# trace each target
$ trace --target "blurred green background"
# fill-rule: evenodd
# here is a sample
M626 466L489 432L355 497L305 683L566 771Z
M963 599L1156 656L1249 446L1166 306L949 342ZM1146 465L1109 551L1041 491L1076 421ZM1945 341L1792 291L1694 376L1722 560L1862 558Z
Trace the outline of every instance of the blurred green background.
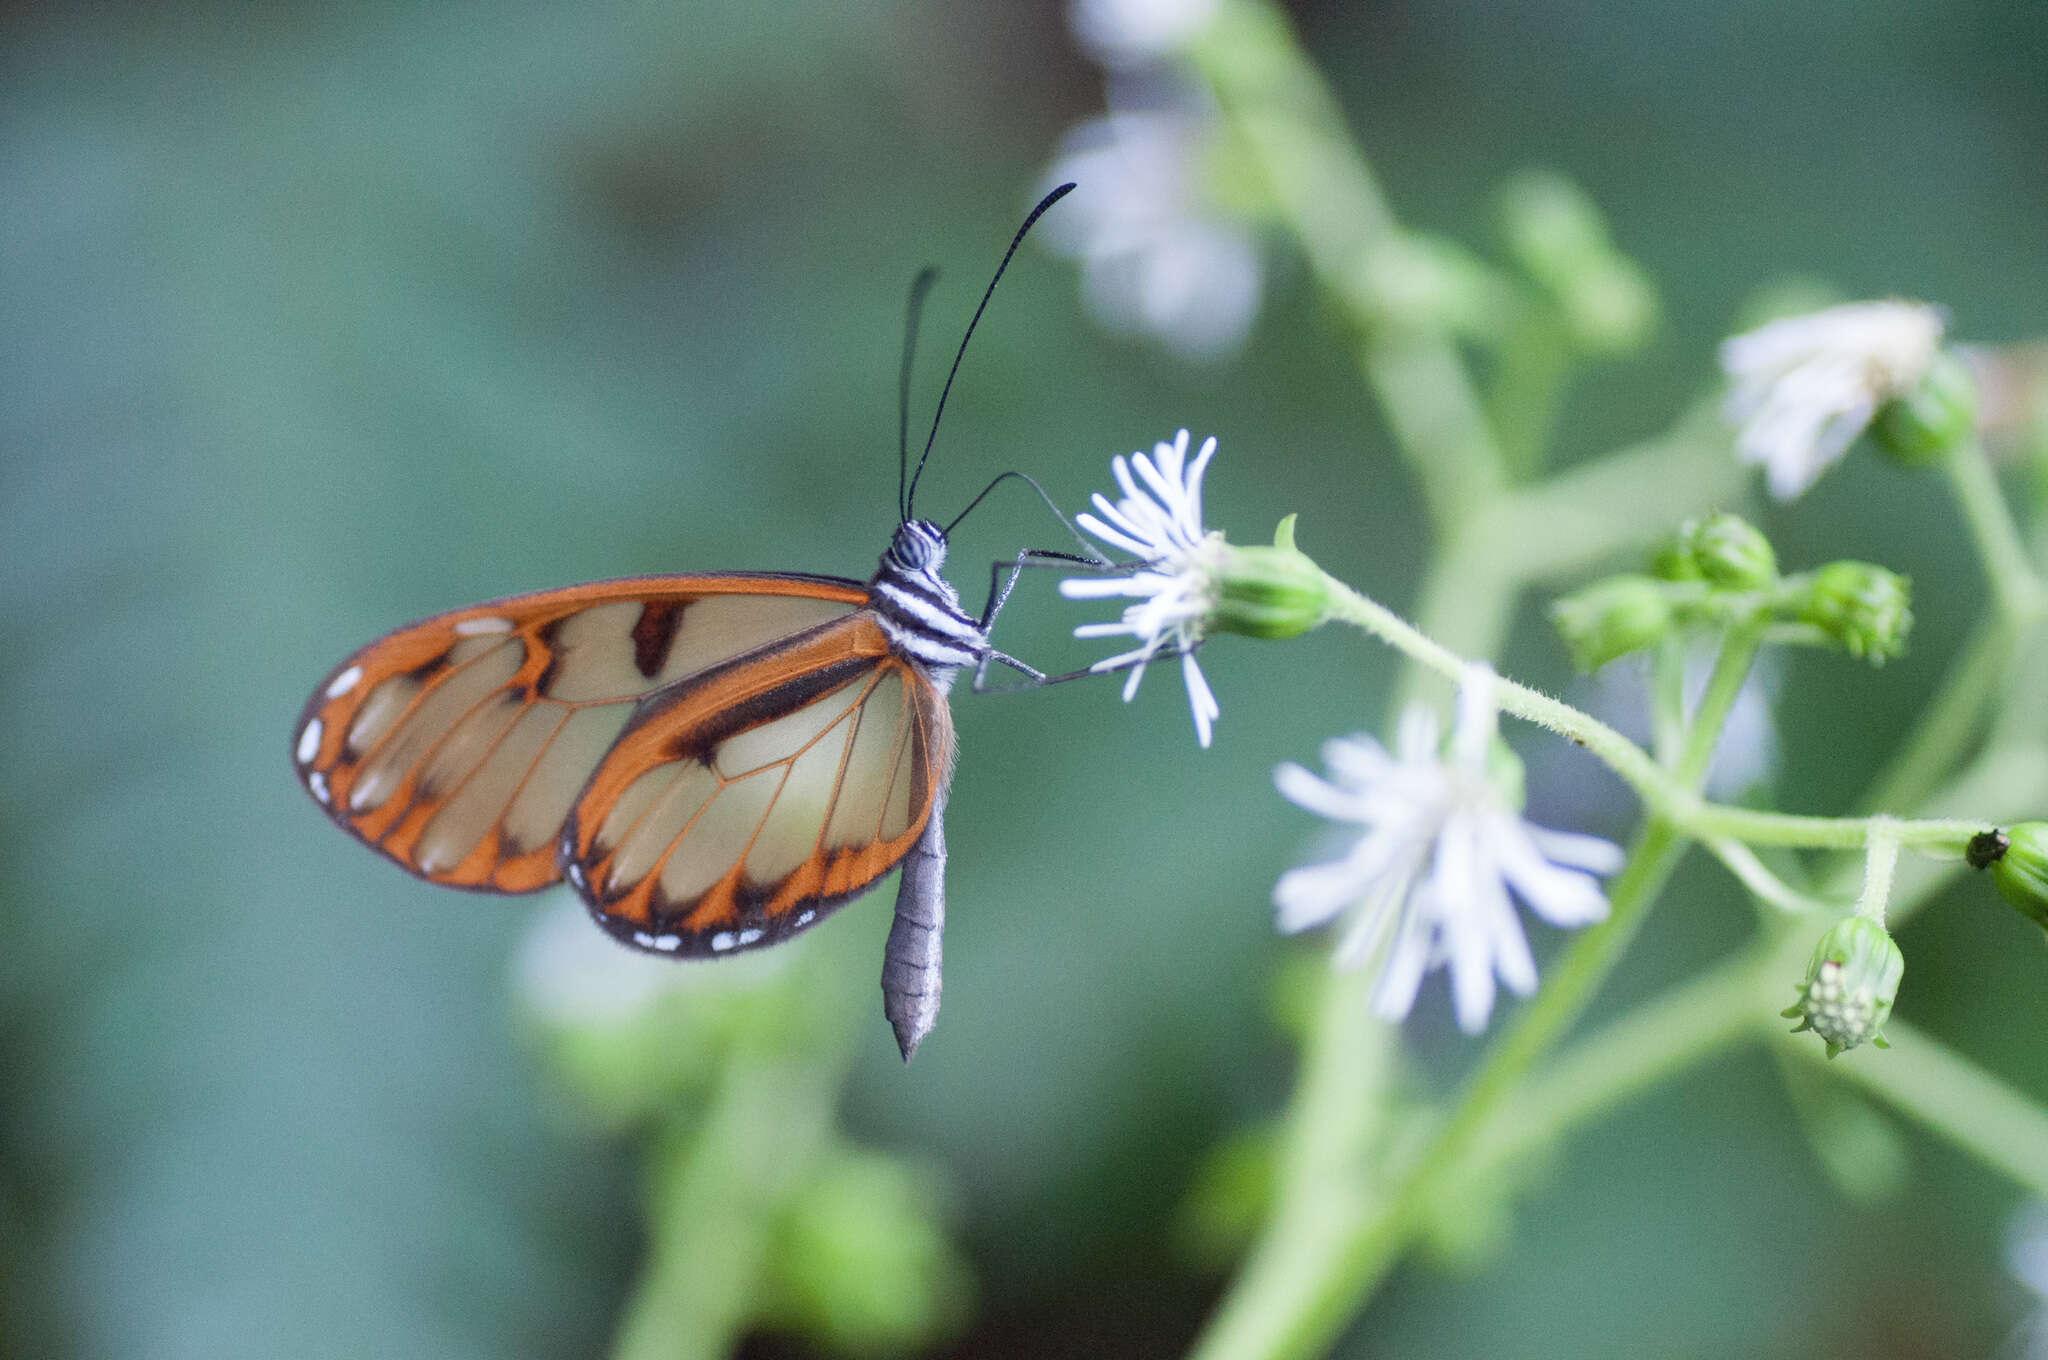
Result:
M634 1151L565 1111L516 1015L509 962L537 907L418 885L335 833L292 785L287 743L306 689L349 649L404 619L498 594L637 572L766 567L866 576L892 525L895 360L903 290L918 265L940 264L918 409L1064 128L1102 108L1103 84L1054 5L385 2L357 5L29 5L0 17L0 817L0 1344L20 1356L568 1356L602 1351L641 1254ZM905 1071L863 977L845 1119L859 1137L939 1166L979 1292L958 1356L1174 1355L1218 1287L1175 1252L1175 1211L1205 1148L1278 1107L1291 1063L1265 1002L1280 961L1267 894L1312 832L1270 789L1269 766L1380 718L1392 662L1354 638L1323 633L1281 648L1224 640L1203 653L1224 710L1214 750L1197 751L1170 671L1124 710L1110 681L1008 700L958 698L947 1009L935 1037ZM1561 425L1567 459L1654 433L1709 382L1712 347L1754 288L1787 273L1944 302L1965 339L2032 337L2048 312L2048 8L2035 3L1555 4L1466 1L1292 8L1406 220L1485 246L1489 195L1510 170L1538 163L1576 176L1664 291L1668 328L1646 358L1583 383ZM1354 1355L1951 1356L1996 1350L2023 1304L1997 1263L2012 1188L1943 1147L1919 1141L1904 1195L1852 1205L1821 1176L1766 1058L1719 1060L1590 1131L1525 1200L1505 1253L1473 1274L1407 1268L1343 1346ZM1302 509L1301 541L1325 566L1400 608L1422 569L1415 501L1349 359L1284 251L1248 348L1208 368L1094 330L1066 262L1027 247L968 357L923 495L948 516L996 470L1029 469L1069 506L1107 483L1106 459L1187 427L1221 437L1208 518L1245 540ZM1912 656L1877 673L1801 654L1783 684L1784 804L1827 811L1852 797L1926 693L1978 604L1953 514L1923 479L1860 455L1768 525L1788 566L1863 555L1913 575L1920 621ZM1913 922L1906 1015L2043 1098L2048 961L2024 925L1957 899ZM1748 911L1724 877L1694 867L1640 940L1613 991L1639 997L1742 937ZM956 541L954 580L978 600L981 562L1059 533L1021 494L979 513ZM1035 581L1003 617L1002 646L1059 665L1090 657L1064 635L1083 613ZM886 893L802 942L878 967ZM1550 688L1570 681L1532 605L1503 666ZM1412 1029L1448 1068L1466 1053L1432 985ZM784 1337L750 1343L761 1356L811 1353Z

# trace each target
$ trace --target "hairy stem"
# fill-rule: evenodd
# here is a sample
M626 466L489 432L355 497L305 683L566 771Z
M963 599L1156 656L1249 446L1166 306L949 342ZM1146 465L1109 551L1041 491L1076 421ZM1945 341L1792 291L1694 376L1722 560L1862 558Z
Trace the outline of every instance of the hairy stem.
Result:
M1589 750L1628 783L1652 810L1691 836L1732 839L1758 845L1859 850L1865 845L1871 819L1819 817L1758 811L1703 802L1689 782L1662 768L1648 753L1610 726L1558 700L1503 677L1495 685L1495 697L1501 711L1546 728ZM1472 663L1376 602L1326 575L1332 617L1359 627L1398 649L1415 662L1455 682ZM1989 824L1980 818L1899 823L1900 848L1944 856L1959 856L1968 838ZM1739 651L1725 653L1708 693L1716 707L1714 732L1738 689L1756 639L1738 641ZM1709 760L1712 750L1695 747L1681 760L1680 769Z

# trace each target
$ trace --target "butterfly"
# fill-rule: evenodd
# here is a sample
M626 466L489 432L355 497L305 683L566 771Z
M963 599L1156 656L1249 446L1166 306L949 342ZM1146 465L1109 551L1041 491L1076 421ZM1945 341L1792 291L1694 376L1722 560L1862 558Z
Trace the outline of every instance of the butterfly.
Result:
M1082 561L1070 554L1031 549L991 568L988 605L970 615L942 574L950 527L913 515L916 476L904 483L908 439L899 437L899 523L870 580L775 572L637 577L519 595L438 614L392 631L349 656L314 689L293 732L293 763L301 783L335 824L411 873L444 886L512 895L567 881L602 927L627 946L673 958L712 958L789 940L903 867L883 968L884 1008L906 1061L934 1023L939 1005L945 847L943 817L956 748L947 695L959 672L972 667L977 691L998 663L1041 685L1079 676L1047 676L993 648L988 631L1028 560ZM1064 185L1039 202L1017 232L967 329L968 339L1030 225L1073 186ZM914 284L901 385L905 432L916 319L931 270ZM938 404L940 415L967 344L964 337Z

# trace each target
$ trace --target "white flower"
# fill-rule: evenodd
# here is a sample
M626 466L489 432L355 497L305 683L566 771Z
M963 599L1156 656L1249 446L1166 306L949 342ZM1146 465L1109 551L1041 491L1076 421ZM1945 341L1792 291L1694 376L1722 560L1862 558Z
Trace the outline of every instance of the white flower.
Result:
M1205 28L1220 7L1220 0L1074 0L1070 10L1070 22L1078 40L1103 65L1116 69L1141 66L1169 57Z
M1484 1029L1494 1002L1496 977L1520 996L1536 988L1536 970L1511 893L1556 927L1578 927L1604 918L1608 906L1596 877L1619 869L1622 852L1606 840L1539 828L1523 820L1487 767L1497 727L1492 670L1475 664L1460 685L1457 720L1447 760L1440 749L1438 723L1427 705L1414 705L1402 716L1393 755L1369 736L1334 739L1323 746L1327 780L1291 763L1275 770L1279 792L1308 811L1366 828L1344 858L1288 871L1273 892L1281 931L1293 933L1349 915L1335 957L1342 966L1370 965L1378 974L1371 1003L1378 1016L1395 1021L1409 1014L1425 974L1440 965L1448 967L1457 1022L1469 1034Z
M1940 312L1923 304L1895 300L1844 305L1776 321L1723 342L1719 361L1733 383L1726 405L1727 417L1739 427L1736 449L1742 462L1764 466L1771 495L1783 501L1801 495L1859 436L1884 404L1909 392L1925 377L1938 352L1944 328Z
M1163 649L1178 651L1200 745L1208 747L1220 708L1193 655L1215 600L1215 565L1225 545L1222 533L1206 533L1202 525L1201 480L1217 446L1214 436L1205 441L1191 463L1186 460L1189 432L1183 428L1172 443L1158 442L1150 458L1142 452L1112 458L1112 471L1124 495L1114 504L1099 492L1091 498L1100 515L1081 512L1075 522L1104 543L1139 560L1134 570L1111 575L1066 579L1059 584L1062 595L1074 599L1137 597L1118 621L1077 626L1075 637L1131 636L1138 644L1130 650L1095 662L1090 668L1098 672L1128 666L1131 670L1122 695L1127 703L1134 695L1148 663Z
M1081 189L1043 223L1042 237L1055 251L1080 260L1084 300L1100 324L1118 334L1152 334L1186 359L1214 359L1232 352L1243 342L1260 303L1262 268L1257 243L1244 224L1214 207L1205 188L1206 164L1217 133L1212 110L1183 94L1162 108L1115 112L1077 127L1062 141L1046 184L1074 181Z

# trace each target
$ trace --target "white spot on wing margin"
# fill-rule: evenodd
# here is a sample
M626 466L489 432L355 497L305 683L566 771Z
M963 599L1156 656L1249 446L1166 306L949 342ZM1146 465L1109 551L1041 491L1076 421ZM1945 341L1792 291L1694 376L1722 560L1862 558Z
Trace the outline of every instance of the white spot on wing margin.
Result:
M318 753L323 733L323 724L321 719L317 717L310 721L302 732L296 748L296 757L301 764L310 763Z
M363 673L361 665L352 665L335 677L325 691L326 697L331 699L340 697L352 690L361 678Z

